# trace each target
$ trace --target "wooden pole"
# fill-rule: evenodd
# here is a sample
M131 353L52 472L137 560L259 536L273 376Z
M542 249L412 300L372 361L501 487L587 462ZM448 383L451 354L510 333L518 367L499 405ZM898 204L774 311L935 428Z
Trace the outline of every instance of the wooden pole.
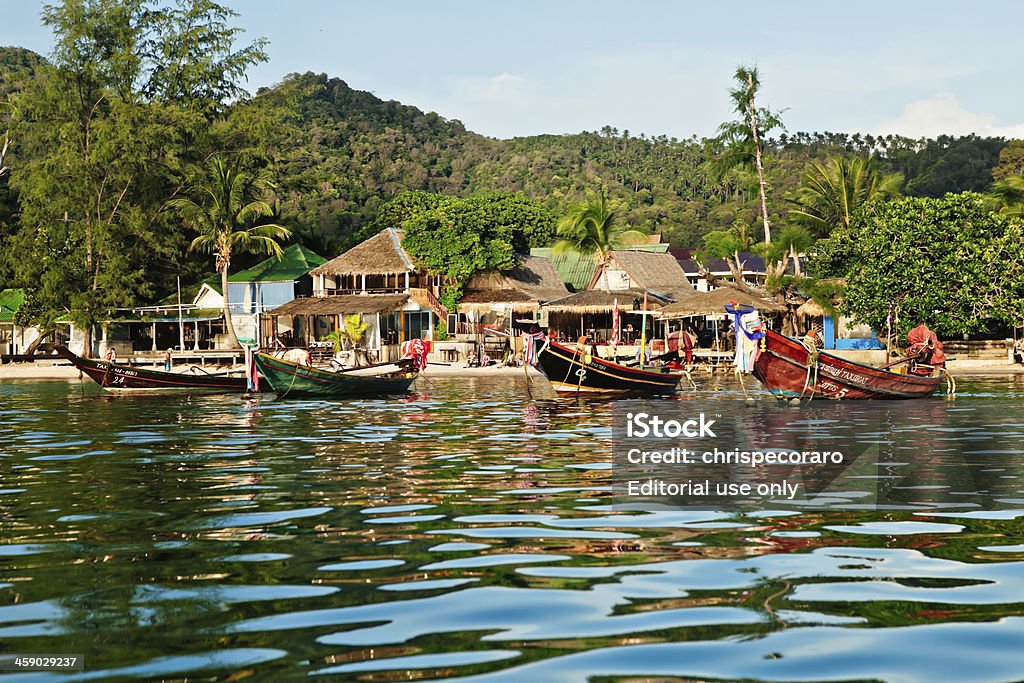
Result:
M648 303L648 297L647 292L645 289L644 297L642 322L641 339L639 363L640 370L644 368L644 364L646 348L647 309Z

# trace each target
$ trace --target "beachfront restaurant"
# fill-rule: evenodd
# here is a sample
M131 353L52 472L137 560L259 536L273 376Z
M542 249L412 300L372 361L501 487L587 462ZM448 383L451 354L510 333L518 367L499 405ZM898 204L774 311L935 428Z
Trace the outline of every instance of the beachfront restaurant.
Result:
M398 359L402 342L414 339L431 339L439 319L447 316L447 312L436 299L436 292L440 286L440 278L421 271L401 245L402 231L388 227L335 258L309 271L312 282L312 296L300 297L268 311L262 318L260 332L268 347L303 347L319 353L332 346L324 338L343 326L345 316L357 314L369 325L361 345L382 362Z
M448 318L458 317L448 331L461 339L474 340L479 347L477 351L496 358L501 352L508 351L518 354L523 351L516 322L520 320L538 320L541 306L544 302L565 297L569 292L549 258L518 254L516 267L508 271L483 273L474 276L467 283L456 312Z
M429 336L435 317L430 310L425 311L406 293L385 294L356 294L299 298L270 311L264 318L264 332L280 348L308 348L312 353L333 354L333 343L325 339L334 331L343 328L345 316L359 315L361 321L368 324L360 346L370 352L373 359L379 362L395 360L400 357L400 345L404 340Z
M541 327L546 326L549 336L555 340L575 343L581 336L587 336L593 344L597 345L599 354L603 356L612 354L609 347L614 335L614 311L618 310L618 334L617 347L631 347L639 345L645 317L647 341L663 339L663 324L651 314L644 314L644 291L636 290L607 291L599 290L587 290L545 303L541 308ZM653 312L670 303L669 299L653 295L647 292L647 312ZM652 352L656 352L664 347L662 342L652 347Z

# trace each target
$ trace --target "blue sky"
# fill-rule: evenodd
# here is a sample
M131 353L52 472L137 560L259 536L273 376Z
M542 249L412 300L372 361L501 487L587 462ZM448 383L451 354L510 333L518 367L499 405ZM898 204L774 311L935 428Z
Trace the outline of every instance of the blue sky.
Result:
M436 0L432 2L396 0L222 0L242 15L236 20L247 38L268 37L270 61L250 71L249 90L276 82L291 71L316 71L343 78L350 86L463 121L470 130L497 137L595 130L606 124L632 132L684 137L709 135L730 115L727 91L736 65L756 63L761 72L763 104L783 111L788 131L896 132L914 137L971 133L1024 138L1024 93L1013 76L1020 56L1019 28L1024 24L1024 3L995 1L972 4L942 1L833 3L800 1L722 2L567 0ZM53 43L48 31L39 24L39 0L0 0L0 45L19 45L47 54Z

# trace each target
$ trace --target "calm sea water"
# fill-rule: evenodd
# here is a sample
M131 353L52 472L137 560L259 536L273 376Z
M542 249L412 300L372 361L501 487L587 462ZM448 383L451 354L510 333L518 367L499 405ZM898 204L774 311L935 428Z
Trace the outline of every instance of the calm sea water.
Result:
M960 397L901 403L899 419L868 437L886 443L888 429L905 433L889 474L851 475L847 492L802 505L773 505L760 511L625 512L611 505L608 453L613 402L554 401L528 393L522 380L434 380L395 400L353 402L245 401L235 396L97 396L97 387L79 382L13 382L0 385L0 653L83 653L86 671L57 674L19 674L13 680L392 680L460 678L481 681L773 680L1014 681L1024 679L1024 380L1006 378L960 382ZM856 476L893 480L905 491L901 503L880 510L858 501ZM807 421L807 412L765 399L753 410L773 421ZM823 436L850 425L821 419L812 426ZM695 398L741 396L728 385ZM901 481L902 465L915 464L912 481ZM738 412L752 409L739 400L729 403Z

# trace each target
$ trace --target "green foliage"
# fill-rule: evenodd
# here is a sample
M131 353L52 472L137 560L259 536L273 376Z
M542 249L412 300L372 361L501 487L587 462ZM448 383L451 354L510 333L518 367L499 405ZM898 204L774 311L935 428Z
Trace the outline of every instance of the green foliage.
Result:
M598 264L607 262L612 251L633 245L646 244L649 238L645 233L630 229L620 223L616 210L609 203L605 189L601 188L598 193L589 194L587 202L573 206L558 224L558 238L553 247L553 253L573 252L578 254L592 256Z
M765 243L771 242L770 221L767 205L767 185L764 168L765 140L771 130L783 128L779 115L765 108L757 108L756 98L760 88L758 68L739 66L734 75L735 85L730 91L735 113L740 115L740 120L722 123L719 129L718 143L724 148L714 165L719 176L738 167L756 171L758 193Z
M290 238L290 230L278 224L261 222L275 213L265 198L274 187L266 171L254 176L230 165L220 157L212 157L203 171L194 174L187 192L191 197L176 197L167 201L165 207L178 215L185 226L198 233L189 246L189 250L214 254L216 270L221 274L225 326L234 343L238 344L230 313L228 276L233 254L242 252L280 256L283 251L277 241Z
M514 252L528 253L530 247L547 245L554 233L554 217L546 208L518 193L500 193L465 199L422 192L405 192L384 206L371 226L372 231L388 227L398 227L405 231L403 245L409 253L432 272L445 277L450 291L461 293L461 287L473 274L490 270L508 270L515 266Z
M20 117L15 130L19 161L11 176L11 188L17 192L21 212L17 233L10 238L18 257L14 278L27 289L37 321L51 319L66 311L75 322L87 327L108 314L109 309L129 307L169 289L175 275L191 270L184 258L185 236L161 210L164 200L180 185L186 165L208 154L210 119L229 104L225 97L240 93L233 84L245 67L264 58L259 46L233 51L234 30L223 23L233 13L207 0L189 0L178 3L136 0L70 0L43 10L43 22L54 31L55 43L51 62L31 63L32 75L16 96ZM187 83L187 92L172 87L172 82Z
M1024 140L1015 139L1009 141L1003 149L999 152L998 163L991 171L993 180L997 182L1004 179L1008 176L1018 175L1016 176L1024 175Z
M474 274L491 270L508 270L515 266L512 231L506 226L498 226L489 222L487 213L479 200L461 200L457 198L447 198L431 211L417 214L400 224L405 232L403 245L410 254L429 271L442 276L451 284L463 284Z
M949 194L940 199L908 198L872 202L856 213L848 231L835 231L830 238L817 242L816 270L819 274L844 280L843 308L858 320L882 330L890 310L898 310L904 332L918 322L924 322L942 335L968 333L981 329L988 318L1018 325L1024 310L1024 243L1021 220L990 212L983 196L974 193Z
M877 158L873 155L869 157L832 157L825 163L813 163L801 177L801 185L796 203L800 208L789 212L796 220L807 225L818 235L826 236L836 229L848 230L852 216L859 207L876 198L895 197L904 178L898 174L881 175Z
M334 352L335 354L339 353L342 349L343 340L345 336L343 331L337 329L332 331L328 334L321 337L319 341L332 343Z
M1006 215L1019 217L1024 216L1024 175L1005 175L993 184L992 190L999 212Z
M435 341L445 341L449 339L449 335L445 321L439 320L434 328L433 339Z
M449 283L444 289L438 300L445 309L449 311L456 311L464 292L462 283Z
M343 328L340 330L342 339L348 343L353 349L357 348L362 342L366 331L371 324L363 321L360 314L352 314L344 316L343 323Z

